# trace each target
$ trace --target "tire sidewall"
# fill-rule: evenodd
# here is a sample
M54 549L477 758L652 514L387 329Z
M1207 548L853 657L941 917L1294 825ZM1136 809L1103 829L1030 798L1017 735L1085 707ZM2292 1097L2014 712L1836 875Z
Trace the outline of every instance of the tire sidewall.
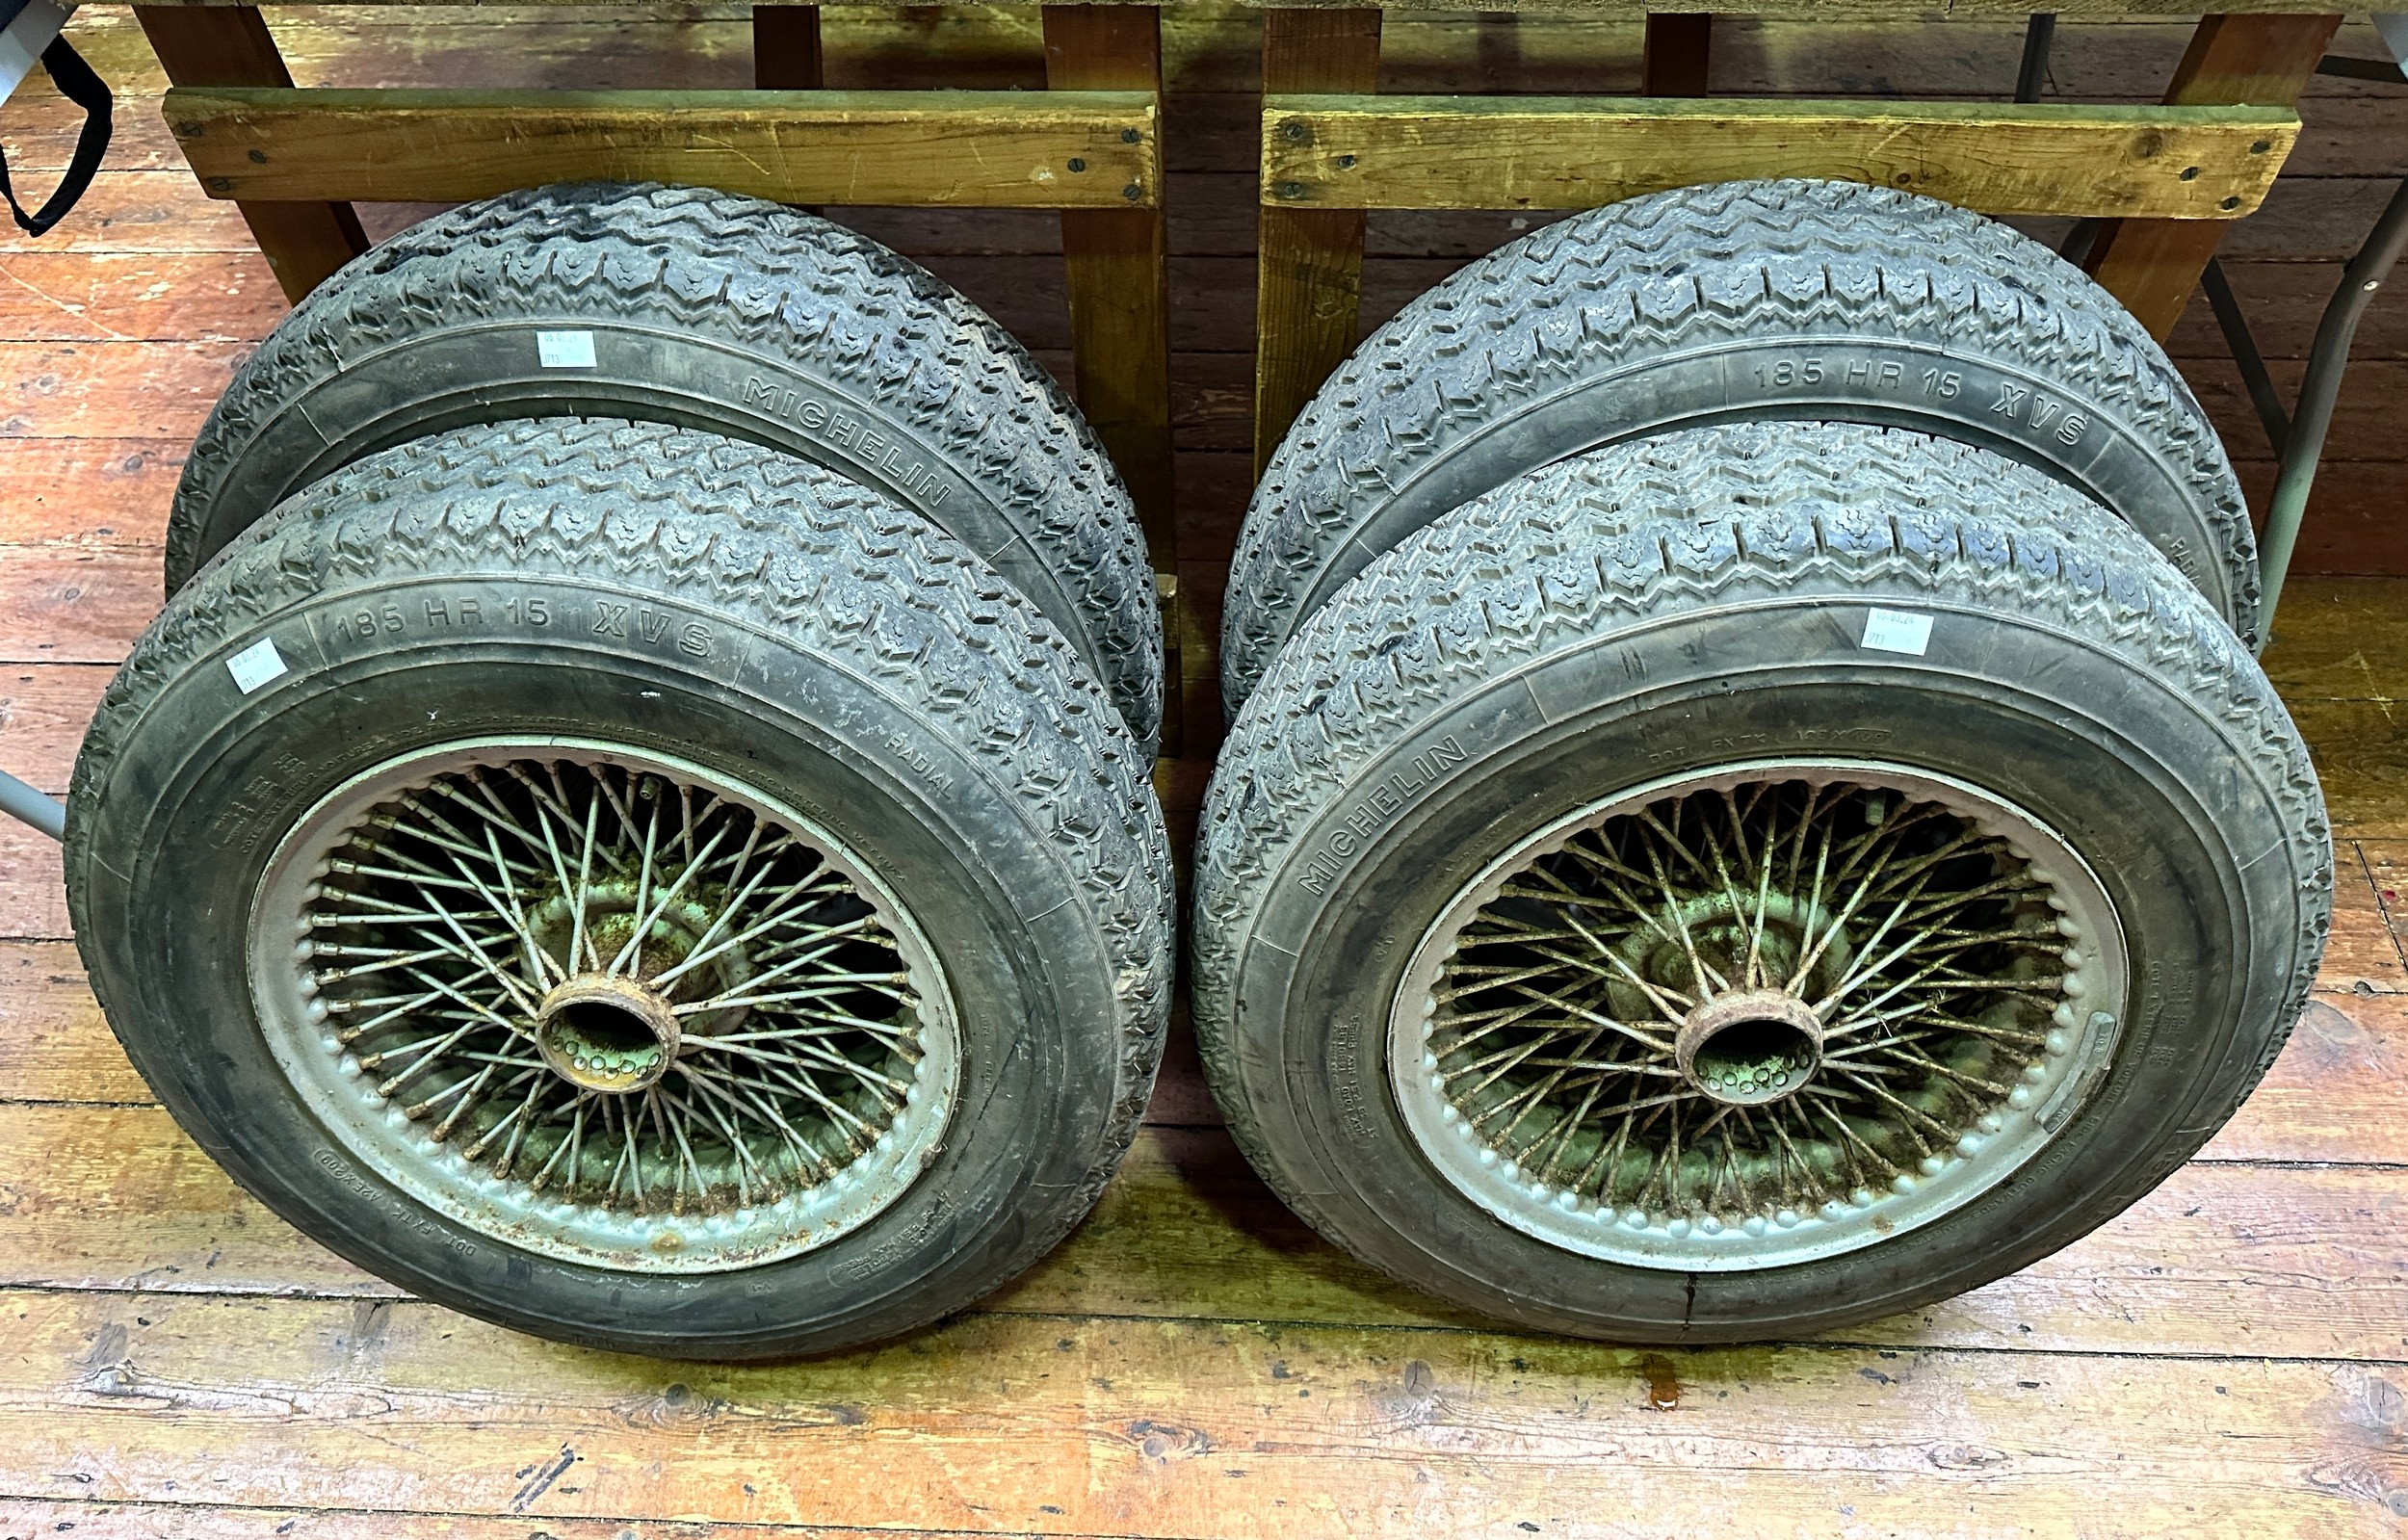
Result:
M715 610L581 576L421 576L375 581L313 597L189 662L151 699L102 784L90 788L71 872L84 887L79 945L129 1055L181 1124L271 1209L353 1262L429 1297L549 1337L602 1345L748 1358L812 1351L882 1336L955 1309L1030 1262L1085 1210L1114 1103L1123 1034L1110 954L1077 885L982 759L855 675ZM462 1226L406 1195L324 1131L267 1049L246 973L250 898L281 836L333 786L409 748L486 735L606 737L718 770L786 802L852 848L939 945L964 1046L956 1108L939 1152L916 1184L863 1227L804 1255L739 1272L646 1276L585 1267L544 1257ZM292 669L249 698L238 695L223 663L266 635ZM476 599L481 619L542 597L549 622L478 638L457 635L462 599ZM624 638L589 623L607 603L635 620ZM341 635L346 617L374 616L373 635ZM457 617L436 628L429 605Z
M454 429L495 422L558 417L600 417L672 424L753 442L835 472L908 508L969 546L1062 628L1099 677L1111 678L1076 601L976 477L982 467L959 465L916 425L926 410L865 391L859 379L838 378L806 349L772 352L741 339L521 302L510 315L429 328L338 359L330 352L304 387L243 428L213 418L227 468L193 514L198 530L190 557L196 567L288 497L377 451ZM591 345L594 368L546 369L538 337L547 333L585 337Z
M1355 774L1284 848L1262 884L1234 962L1236 1093L1283 1182L1356 1254L1407 1282L1535 1328L1637 1340L1742 1340L1868 1319L1987 1282L2068 1242L2146 1192L2214 1131L2254 1080L2287 1022L2294 958L2249 937L2313 934L2298 873L2281 859L2254 859L2286 844L2278 802L2204 713L2118 655L2024 619L1919 602L1937 616L1928 658L1913 664L1868 664L1856 645L1866 594L1789 596L1716 605L1563 648L1439 709ZM2047 1147L1997 1188L1905 1236L1811 1264L1741 1273L1643 1269L1573 1256L1495 1220L1436 1174L1401 1122L1388 1080L1388 1006L1427 927L1469 880L1531 830L1626 787L1770 757L1893 762L1981 785L2034 813L2085 856L2123 918L2133 983L2112 1069ZM2071 703L2114 701L2116 727Z
M1289 635L1375 557L1453 509L1541 466L1617 441L1743 419L1818 420L1903 428L1978 446L2034 467L2081 492L2133 527L2201 591L2226 622L2245 631L2255 614L2237 614L2233 580L2219 557L2212 508L2217 491L2239 497L2220 457L2212 475L2178 460L2178 447L2154 444L2117 411L2061 378L1945 341L1836 328L1818 331L1811 323L1779 336L1741 338L1587 368L1544 395L1516 402L1408 464L1391 466L1378 496L1352 523L1356 535L1334 551L1288 611L1282 634Z

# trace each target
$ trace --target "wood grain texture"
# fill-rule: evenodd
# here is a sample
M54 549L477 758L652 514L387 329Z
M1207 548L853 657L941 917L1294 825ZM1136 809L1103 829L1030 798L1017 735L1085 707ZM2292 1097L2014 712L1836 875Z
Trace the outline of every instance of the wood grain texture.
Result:
M2297 98L2343 21L2340 15L2264 16L2224 13L2204 16L2164 95L2167 105L2265 104L2289 107ZM2122 220L2100 229L2084 260L2085 268L2159 339L2172 330L2221 238L2220 228L2152 219Z
M0 437L0 481L9 490L0 500L0 546L41 543L129 544L156 549L162 542L168 512L189 438Z
M754 83L752 25L733 11L626 8L510 12L507 56L496 59L488 27L474 11L277 8L273 13L279 48L303 85L463 84L475 80L589 89L681 86L729 89ZM2021 16L1903 26L1728 15L1715 20L1714 85L1727 94L1787 96L1860 91L1886 98L1997 97L2015 75L2024 32ZM1383 81L1401 92L1631 93L1642 90L1642 29L1632 21L1487 13L1395 13L1384 18ZM1044 76L1035 8L983 7L901 13L844 8L824 16L825 84L842 88L1042 87ZM1165 145L1174 170L1251 165L1255 126L1244 94L1260 88L1259 20L1241 11L1175 10L1163 16L1165 82L1172 94L1237 110L1181 125ZM2156 102L2192 32L2189 24L2064 19L2052 62L2053 99ZM2309 127L2289 170L2295 175L2377 175L2408 153L2395 130L2408 99L2380 86L2323 78L2305 87L2300 109ZM74 22L79 47L123 95L153 94L165 84L154 56L123 10L88 6ZM11 164L52 170L64 166L80 115L37 75L10 99ZM113 169L181 165L163 122L121 115L109 160ZM2334 48L2370 57L2381 45L2363 23L2344 28Z
M2408 1324L2408 1213L2387 1201L2396 1177L2383 1166L2286 1167L2212 1162L2194 1163L2095 1235L2015 1275L1958 1298L1832 1337L1903 1346L2137 1353L2188 1357L2397 1358ZM0 1171L8 1171L12 1204L0 1217L0 1289L406 1298L292 1230L238 1188L155 1107L0 1104ZM1221 1129L1146 1129L1099 1206L1063 1248L979 1308L996 1314L1207 1321L1241 1318L1390 1328L1424 1324L1480 1329L1479 1318L1394 1284L1322 1242L1263 1187Z
M2356 838L2386 840L2408 837L2408 711L2393 700L2328 700L2310 698L2290 701L2292 716L2309 743L2336 833Z
M0 241L0 252L142 251L165 253L249 250L247 231L233 208L196 196L188 172L101 172L74 218L38 244ZM2361 244L2393 185L2377 177L2279 179L2257 216L2233 223L2230 255L2246 260L2338 263ZM929 254L1038 255L1060 253L1059 217L1035 210L849 209L842 222L877 238ZM1248 169L1189 171L1167 180L1172 248L1181 257L1252 257L1258 234L1260 176ZM1561 214L1543 211L1375 211L1367 223L1366 251L1372 258L1475 258ZM2068 222L2019 216L2013 222L2046 235L2059 234ZM420 204L419 219L434 210Z
M1262 199L1275 207L1584 209L1688 185L1767 177L1817 177L1873 183L1926 195L1986 213L2222 220L2250 214L2262 203L2298 129L2289 110L1933 103L1692 101L1600 97L1272 96L1265 99Z
M1714 16L1706 13L1650 13L1644 22L1640 93L1654 97L1697 97L1707 95L1711 62L1711 46Z
M1256 218L1257 283L1255 327L1256 367L1254 461L1258 474L1319 385L1354 347L1357 330L1366 224L1360 212L1276 207L1267 202ZM1267 92L1374 91L1379 85L1381 16L1376 10L1267 13L1262 25L1262 77Z
M1066 212L1062 216L1063 280L1070 322L1077 400L1129 487L1157 573L1175 573L1176 549L1169 364L1168 237L1165 218L1159 203L1153 208ZM1047 6L1043 13L1048 85L1054 90L1162 91L1160 18L1149 9L1124 6ZM1176 752L1178 722L1165 721L1165 742Z
M2399 1085L2408 1083L2407 832L2383 791L2403 762L2384 724L2408 691L2400 589L2350 582L2294 587L2267 666L2316 743L2337 805L2380 836L2344 842L2334 935L2313 1008L2264 1085L2199 1161L2088 1240L1987 1290L1820 1344L1654 1355L1498 1334L1362 1271L1272 1203L1221 1135L1187 1030L1176 1025L1139 1147L1091 1220L1049 1262L971 1318L881 1352L740 1372L639 1363L530 1343L398 1297L268 1217L170 1125L107 1032L65 935L54 848L1 823L0 1046L0 1536L120 1540L741 1540L877 1533L1212 1536L1767 1534L2389 1536L2408 1507ZM125 12L87 7L77 36L124 97L120 147L77 221L39 245L1 239L0 569L0 764L58 789L97 690L158 601L158 534L189 431L280 306L235 211L196 196L148 102L162 77ZM1248 476L1260 24L1243 10L1175 6L1162 14L1165 74L1182 692L1215 722L1217 594ZM272 12L277 41L303 85L749 86L752 28L742 10L478 11L358 6ZM2408 119L2370 88L2314 82L2302 140L2265 211L2235 228L2236 277L2275 356L2296 357L2407 137ZM1729 92L1999 95L2012 79L2024 17L1910 28L1734 15L1715 21L1714 86ZM1636 91L1642 29L1630 17L1388 16L1380 70L1392 91ZM922 258L1071 374L1057 217L1008 211L843 210L839 217ZM824 11L826 84L861 90L1047 83L1035 8L892 11ZM2315 513L2331 561L2396 561L2396 432L2380 389L2347 412ZM1369 323L1544 215L1374 214L1359 313ZM2065 23L2051 99L2153 100L2184 46L2187 23ZM8 112L13 161L61 165L71 120L38 81ZM2237 450L2212 328L2189 317L2174 345ZM2408 359L2408 302L2387 294L2360 338L2363 359ZM1172 822L1193 817L1206 767L1177 760L1156 777ZM419 211L377 206L367 222L389 230Z
M168 92L162 110L209 196L239 200L304 200L339 195L366 200L459 201L554 181L592 179L682 181L786 202L1114 209L1150 206L1160 198L1158 110L1152 95L1136 92L597 91L458 90L176 90Z
M206 11L188 7L138 6L134 12L170 79L179 87L288 89L293 82L258 10L245 5ZM369 246L354 210L345 201L326 200L282 206L238 203L245 222L288 300L296 301Z
M2338 967L2319 978L2318 1009L2308 1013L2272 1071L2237 1116L2208 1147L2208 1158L2226 1161L2408 1164L2408 1131L2395 1113L2398 1085L2408 1073L2408 999L2396 987L2382 989L2354 970ZM0 927L0 979L11 980L15 990L0 1002L0 1023L10 1030L0 1048L0 1100L148 1104L150 1095L127 1066L87 989L73 949L62 939L21 940L27 932ZM1218 1127L1220 1115L1205 1089L1191 1042L1175 1030L1147 1122L1164 1127ZM2396 942L2397 932L2361 900L2341 922L2353 949L2369 957ZM2365 882L2365 862L2345 862L2344 883Z
M860 1472L874 1469L880 1516L890 1527L1128 1535L1310 1536L1378 1531L1485 1535L1600 1531L1590 1520L1643 1499L1716 1533L1794 1532L1800 1523L1922 1532L1943 1505L1956 1533L2098 1534L2107 1513L2129 1533L2394 1534L2389 1500L2408 1478L2397 1432L2399 1370L2386 1366L2250 1358L2196 1360L1827 1345L1668 1354L1447 1329L973 1316L885 1349L768 1369L676 1366L560 1349L410 1302L23 1292L0 1294L0 1429L13 1454L0 1486L10 1497L100 1490L119 1499L654 1521L700 1513L792 1524L844 1524L858 1515Z
M656 1535L677 1540L796 1540L797 1529L777 1524L714 1523L705 1530L691 1522L643 1530L616 1521L547 1518L534 1531L521 1517L364 1511L318 1511L213 1503L147 1503L39 1498L0 1499L0 1540L32 1540L72 1532L75 1540L529 1540L532 1534L562 1540L647 1540ZM895 1540L896 1531L813 1527L807 1540Z

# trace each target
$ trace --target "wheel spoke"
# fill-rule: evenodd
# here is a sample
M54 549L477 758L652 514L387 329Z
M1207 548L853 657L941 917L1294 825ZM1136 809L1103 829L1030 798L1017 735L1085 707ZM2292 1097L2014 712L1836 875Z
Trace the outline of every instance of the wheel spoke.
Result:
M796 1245L822 1243L828 1223L777 1216L776 1207L827 1191L838 1206L888 1202L916 1177L944 1131L957 1060L949 1016L930 1017L934 961L851 858L703 779L543 746L418 777L362 802L326 835L328 854L301 904L301 980L349 1092L398 1114L406 1153L440 1146L449 1164L419 1180L465 1167L484 1185L471 1209L518 1214L510 1239L565 1226L632 1237L619 1250L675 1258L683 1242L651 1245L660 1226L698 1219L775 1227ZM876 1160L878 1174L834 1187L855 1164ZM889 1149L907 1117L916 1142Z
M2066 906L2052 879L1944 796L1866 780L1769 775L1703 783L1597 814L1466 901L1412 1015L1434 1067L1409 1072L1399 1041L1400 1091L1448 1109L1435 1125L1407 1109L1418 1138L1460 1141L1479 1152L1501 1212L1588 1203L1608 1225L1626 1208L1676 1236L1767 1235L1821 1215L1864 1214L1960 1166L2057 1069L2051 1016L2068 997Z

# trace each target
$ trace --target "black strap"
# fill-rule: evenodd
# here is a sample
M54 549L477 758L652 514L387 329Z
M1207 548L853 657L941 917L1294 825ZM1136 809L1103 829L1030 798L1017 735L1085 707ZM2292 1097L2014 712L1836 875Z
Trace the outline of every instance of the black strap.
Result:
M84 194L101 163L111 137L113 98L109 90L63 36L52 39L40 62L64 96L85 111L86 118L69 165L57 188L37 213L28 217L11 185L4 157L0 157L0 197L5 197L15 222L28 236L39 237L58 223Z

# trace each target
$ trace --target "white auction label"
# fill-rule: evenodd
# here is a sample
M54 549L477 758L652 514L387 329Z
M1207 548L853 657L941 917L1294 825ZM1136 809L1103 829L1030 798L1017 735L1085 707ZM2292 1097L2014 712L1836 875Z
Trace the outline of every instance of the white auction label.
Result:
M537 336L540 365L545 368L596 368L596 353L592 332L584 330L570 331L537 330Z
M288 672L287 666L270 637L261 639L226 660L226 666L242 693L248 695Z
M1863 648L1921 656L1926 653L1934 618L1929 614L1890 611L1876 608L1870 611L1861 642Z

